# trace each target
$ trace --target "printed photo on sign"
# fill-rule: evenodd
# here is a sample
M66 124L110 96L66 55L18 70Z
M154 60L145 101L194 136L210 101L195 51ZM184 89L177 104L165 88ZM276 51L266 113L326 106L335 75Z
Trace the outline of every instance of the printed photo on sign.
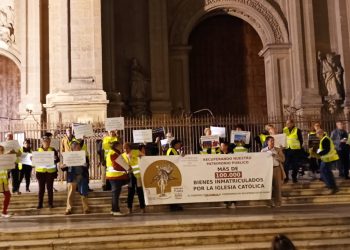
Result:
M212 136L213 135L217 135L221 138L226 138L226 128L224 127L217 127L211 126L210 128Z
M237 144L238 143L244 142L245 144L249 144L250 142L250 132L248 131L241 131L233 130L232 129L231 134L230 142L233 143Z
M200 141L201 143L201 147L204 149L212 148L216 148L220 146L220 140L219 135L212 135L210 136L201 136Z
M105 125L106 132L107 131L124 130L124 117L114 117L112 118L106 118Z

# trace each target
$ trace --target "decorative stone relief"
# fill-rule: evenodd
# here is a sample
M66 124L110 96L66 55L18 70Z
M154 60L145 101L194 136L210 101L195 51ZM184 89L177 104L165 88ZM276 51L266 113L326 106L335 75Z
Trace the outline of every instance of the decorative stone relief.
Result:
M0 40L9 46L13 46L11 45L15 43L15 36L14 32L15 28L15 16L14 5L13 1L2 1L2 3L0 3Z
M341 103L343 103L344 97L344 87L343 76L344 70L341 64L340 59L340 55L336 55L335 53L328 53L324 54L319 51L318 54L319 66L320 78L319 76L321 93L326 107L331 114L335 113L340 107Z

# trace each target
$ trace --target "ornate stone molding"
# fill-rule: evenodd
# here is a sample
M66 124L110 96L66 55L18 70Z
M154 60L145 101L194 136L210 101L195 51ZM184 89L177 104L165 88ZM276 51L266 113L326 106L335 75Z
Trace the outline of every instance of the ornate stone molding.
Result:
M185 45L192 30L199 22L209 14L215 12L224 12L242 19L252 25L259 35L265 47L267 44L284 44L289 42L289 37L287 28L279 12L266 0L208 0L204 1L192 0L186 0L180 4L171 26L170 40L170 44L175 45Z
M0 6L0 42L1 40L0 46L3 47L11 47L15 42L16 41L15 36L15 18L14 1L12 0L4 0L6 1L1 1Z

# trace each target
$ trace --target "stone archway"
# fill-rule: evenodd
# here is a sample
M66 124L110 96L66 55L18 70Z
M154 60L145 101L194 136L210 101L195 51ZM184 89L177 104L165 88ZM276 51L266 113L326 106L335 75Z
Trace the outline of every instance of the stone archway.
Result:
M189 62L188 55L191 48L188 44L188 39L191 32L196 25L208 15L214 12L223 12L242 19L251 25L255 29L262 41L263 47L259 55L264 57L266 81L266 88L269 114L278 115L282 115L284 102L283 91L284 86L290 84L290 50L289 37L286 23L279 11L266 0L207 0L203 1L195 0L187 0L180 3L174 16L174 19L171 26L169 43L170 47L170 73L171 87L176 86L176 88L171 89L173 104L176 107L182 105L185 110L189 111L190 107L189 86Z

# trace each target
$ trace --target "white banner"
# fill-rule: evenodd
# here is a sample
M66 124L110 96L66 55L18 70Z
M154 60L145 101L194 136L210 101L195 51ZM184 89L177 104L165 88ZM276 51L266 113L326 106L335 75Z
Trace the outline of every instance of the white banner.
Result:
M54 165L54 151L47 151L41 152L35 151L33 152L32 153L32 164L35 166L50 166Z
M20 157L20 162L25 165L29 165L32 166L32 159L31 161L32 154L30 153L22 153Z
M0 143L0 145L1 145L5 148L5 152L9 152L13 150L17 152L21 147L20 146L18 141L16 140L12 140L8 141L5 141Z
M86 152L83 150L79 151L62 152L63 160L63 164L67 166L68 167L80 166L84 166L86 163Z
M0 157L0 170L5 170L14 169L15 167L15 163L17 158L15 154L1 154Z
M230 142L233 143L237 144L237 143L242 141L246 144L249 144L250 142L250 132L248 131L241 131L233 130L231 131Z
M217 127L211 126L210 128L212 136L213 135L217 135L221 138L226 138L226 128L224 127Z
M134 143L140 143L149 142L153 142L152 135L152 129L146 129L144 130L133 130L133 139Z
M75 137L78 139L83 139L84 135L86 137L90 137L94 136L92 125L93 124L85 124L81 125L75 126L73 128Z
M287 141L287 139L286 134L275 134L277 135L272 135L270 136L274 137L275 140L274 145L277 147L286 147Z
M148 205L182 203L213 202L248 200L262 200L271 199L273 164L272 155L265 153L254 153L238 154L228 155L187 155L183 157L179 156L148 156L142 157L139 165L141 169L142 178L146 204Z
M124 130L124 117L115 117L111 118L107 118L105 122L105 127L106 131L123 130Z

